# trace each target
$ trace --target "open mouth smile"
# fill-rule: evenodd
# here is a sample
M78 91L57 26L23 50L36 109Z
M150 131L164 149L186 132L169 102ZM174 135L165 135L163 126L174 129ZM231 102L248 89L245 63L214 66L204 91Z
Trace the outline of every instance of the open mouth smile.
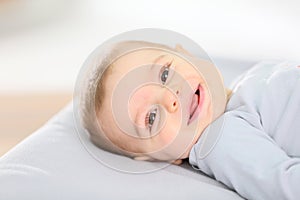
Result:
M191 101L189 108L189 119L187 124L189 125L191 123L198 117L201 110L201 109L203 102L204 96L203 89L200 84L199 84L197 88L196 87L196 91L192 94Z

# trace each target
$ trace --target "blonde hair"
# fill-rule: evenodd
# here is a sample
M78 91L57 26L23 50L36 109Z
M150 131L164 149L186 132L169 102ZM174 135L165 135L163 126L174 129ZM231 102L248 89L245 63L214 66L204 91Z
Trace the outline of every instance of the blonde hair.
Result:
M84 128L89 132L91 141L96 145L102 149L110 152L119 154L124 155L130 157L134 157L138 154L126 151L122 149L118 146L116 146L115 142L110 140L99 126L96 115L103 106L103 101L105 97L105 90L106 92L105 83L111 72L113 67L112 65L113 61L123 54L131 50L144 48L148 47L164 49L174 51L176 52L176 50L165 45L154 43L142 41L124 41L107 46L103 48L99 51L96 50L88 59L86 63L87 67L89 68L86 74L84 74L84 85L81 92L80 103L81 122L82 122ZM231 96L231 91L226 88L227 97Z

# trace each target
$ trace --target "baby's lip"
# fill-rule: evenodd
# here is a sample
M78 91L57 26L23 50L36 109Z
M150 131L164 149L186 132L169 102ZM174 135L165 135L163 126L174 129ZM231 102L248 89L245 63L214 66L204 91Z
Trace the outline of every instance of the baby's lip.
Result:
M189 125L191 123L198 117L202 107L204 94L202 86L199 83L198 85L194 90L192 94L190 96L190 103L188 105L188 120L187 124Z

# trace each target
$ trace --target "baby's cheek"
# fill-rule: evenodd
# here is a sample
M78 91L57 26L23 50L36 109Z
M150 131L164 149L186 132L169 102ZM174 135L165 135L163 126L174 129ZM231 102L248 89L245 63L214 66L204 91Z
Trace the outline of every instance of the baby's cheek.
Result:
M179 133L180 127L180 123L171 121L168 121L165 126L162 130L159 135L162 145L170 145L168 144L172 143Z

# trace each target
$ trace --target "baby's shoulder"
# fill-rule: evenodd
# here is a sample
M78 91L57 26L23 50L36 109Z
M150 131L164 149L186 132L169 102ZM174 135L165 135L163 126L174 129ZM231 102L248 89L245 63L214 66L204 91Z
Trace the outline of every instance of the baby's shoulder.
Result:
M248 70L235 80L231 86L233 93L229 101L229 104L246 103L246 104L253 103L257 104L267 93L269 98L271 94L276 94L272 91L276 90L278 91L280 90L287 92L295 87L295 82L300 79L300 72L299 63L295 62L287 61L263 61L258 63Z
M270 80L280 76L285 76L289 73L294 73L292 72L298 71L298 75L300 71L299 64L300 66L300 62L288 61L269 60L267 61L262 61L256 64L247 70L242 74L235 79L230 86L230 87L234 92L236 91L241 87L245 87L250 84L251 84L251 86L262 84L266 84L265 83L270 81Z

